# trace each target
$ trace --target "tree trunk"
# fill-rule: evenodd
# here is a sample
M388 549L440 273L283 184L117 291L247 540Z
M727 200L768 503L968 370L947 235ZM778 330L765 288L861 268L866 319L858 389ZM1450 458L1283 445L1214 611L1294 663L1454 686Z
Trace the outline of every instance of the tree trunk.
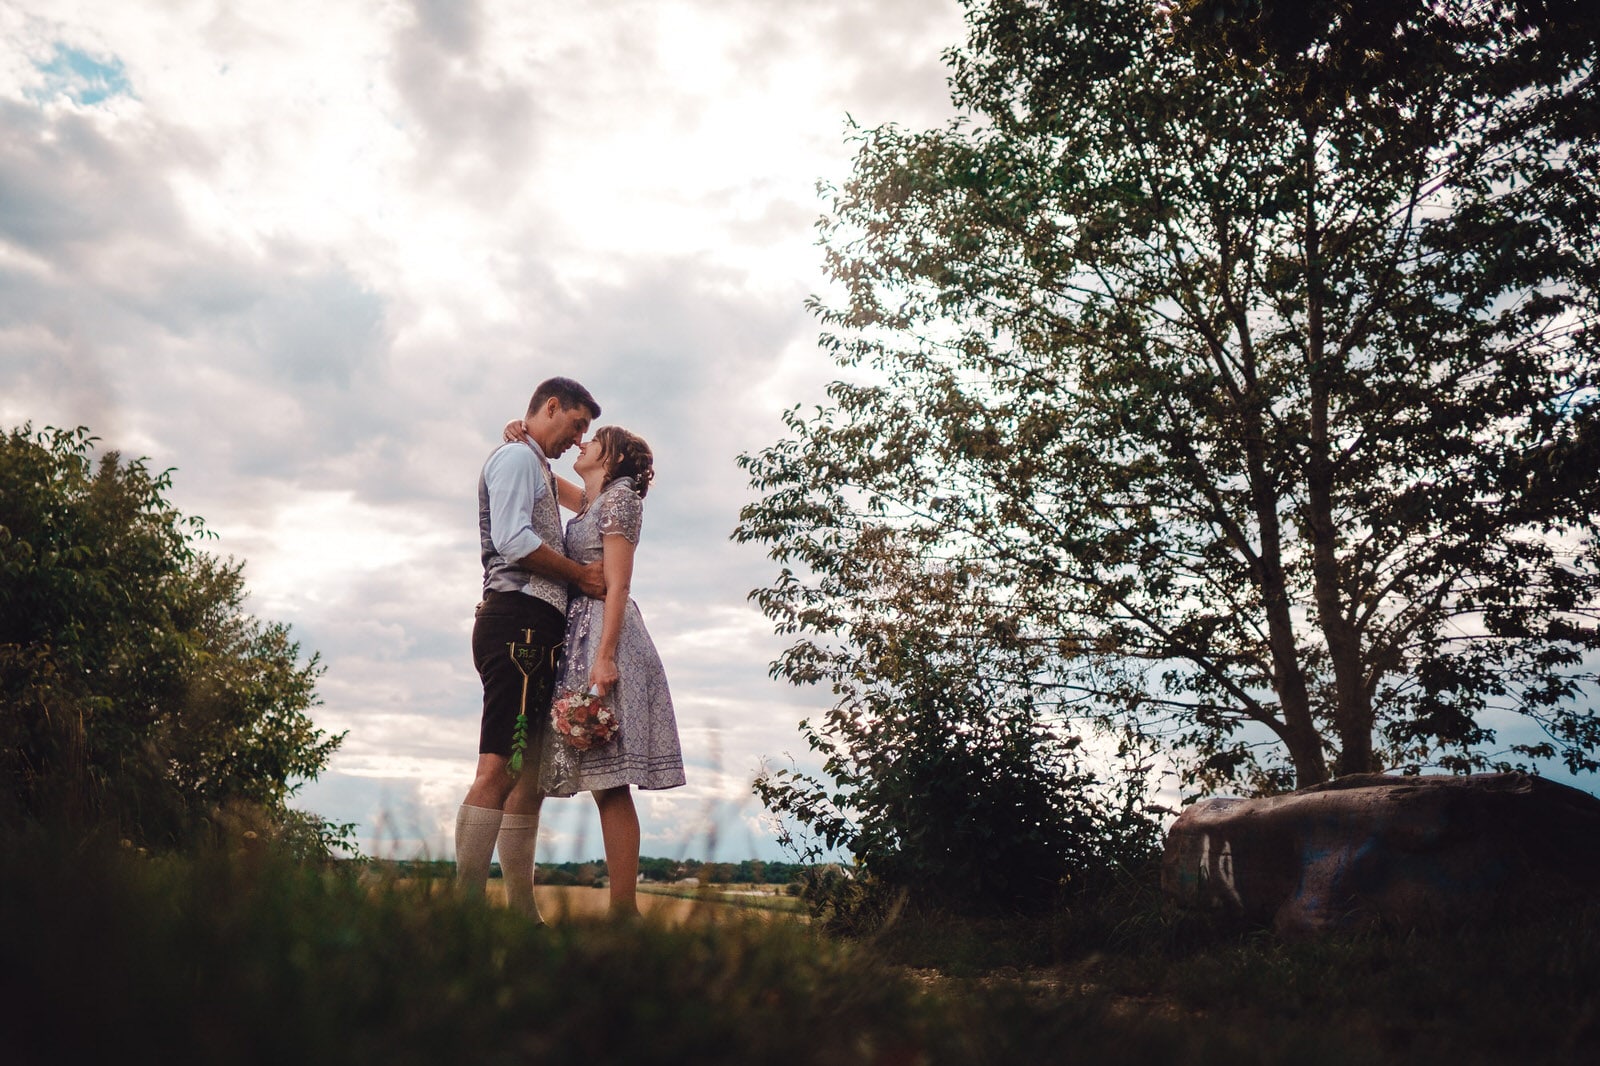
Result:
M1255 507L1262 543L1259 579L1268 626L1268 641L1273 669L1273 686L1284 716L1283 737L1294 767L1297 787L1318 783L1328 779L1320 741L1311 713L1309 689L1298 656L1286 580L1282 567L1281 534L1276 498L1257 442L1246 445ZM1258 443L1259 433L1250 434Z
M1307 510L1305 526L1311 538L1313 594L1319 624L1327 645L1335 681L1334 731L1341 746L1335 761L1335 775L1372 772L1371 702L1363 678L1360 633L1344 609L1337 552L1338 537L1333 514L1333 466L1329 424L1330 389L1323 292L1320 229L1316 203L1315 127L1309 120L1304 123L1307 200L1303 235L1306 277L1307 319L1307 368L1310 385L1310 445L1307 475Z

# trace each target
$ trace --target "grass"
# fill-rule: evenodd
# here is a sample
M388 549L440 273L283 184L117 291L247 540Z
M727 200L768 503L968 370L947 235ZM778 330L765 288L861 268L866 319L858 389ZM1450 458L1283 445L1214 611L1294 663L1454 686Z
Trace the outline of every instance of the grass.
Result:
M884 980L885 968L846 948L823 945L803 932L737 923L691 929L583 923L544 929L438 885L373 885L344 871L311 870L265 855L210 855L151 859L88 847L63 851L11 848L0 890L0 952L9 962L3 1010L9 1062L72 1061L104 1049L171 1062L354 1063L523 1062L554 1058L653 1063L746 1061L747 1053L772 1062L872 1062L880 1050L914 1041L927 1018L909 982Z
M1075 997L1116 1004L1133 1016L1179 1020L1198 1042L1226 1033L1247 1034L1268 1061L1338 1061L1354 1063L1591 1063L1600 1061L1600 902L1480 929L1367 934L1298 942L1164 906L1152 876L1043 917L959 916L910 910L869 939L881 959L909 968L938 994L1008 990L1033 1002L1043 1017Z
M450 887L310 868L258 851L152 857L92 844L1 838L0 1013L10 1063L50 1063L101 1053L173 1063L496 1063L500 1062L866 1064L1061 1062L1116 1063L1590 1062L1600 1054L1600 911L1589 910L1476 937L1363 938L1296 945L1163 912L1144 883L1044 918L961 918L909 911L875 936L838 939L802 923L734 921L686 926L582 922L540 929L503 910L458 897Z

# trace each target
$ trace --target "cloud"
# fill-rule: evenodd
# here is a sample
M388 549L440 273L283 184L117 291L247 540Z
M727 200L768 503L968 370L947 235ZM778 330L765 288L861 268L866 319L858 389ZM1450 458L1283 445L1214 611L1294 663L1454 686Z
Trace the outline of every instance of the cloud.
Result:
M517 79L517 72L499 69L481 54L482 14L480 3L443 0L417 0L411 5L415 21L395 32L392 77L410 118L418 122L423 133L414 161L415 180L428 188L458 183L489 204L498 204L516 195L516 182L506 180L526 168L537 142L542 113L530 85Z
M100 271L106 243L152 233L176 236L183 228L157 159L183 142L155 124L121 122L71 108L44 107L13 101L0 102L0 240L32 254L36 266L51 265L85 271ZM132 141L125 137L128 125L139 126Z
M173 192L173 174L213 163L186 133L143 116L129 119L0 101L0 186L7 190L0 202L0 357L0 381L11 400L5 415L90 423L103 436L121 430L126 413L148 412L131 447L169 456L197 457L201 476L219 476L218 465L249 477L290 477L350 448L373 423L360 416L380 406L385 309L382 300L328 252L291 239L254 247L214 241L192 224ZM331 428L325 436L305 434L308 422Z
M411 5L416 17L415 30L442 51L469 58L476 52L482 29L482 5L474 0L417 0Z

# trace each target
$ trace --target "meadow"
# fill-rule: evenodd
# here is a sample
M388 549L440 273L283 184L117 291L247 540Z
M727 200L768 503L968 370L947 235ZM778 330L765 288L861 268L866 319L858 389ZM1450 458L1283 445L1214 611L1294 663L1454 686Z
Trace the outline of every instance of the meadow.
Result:
M488 901L462 899L447 885L305 865L266 851L227 849L158 857L112 846L34 838L5 840L0 895L0 1011L9 1062L32 1064L106 1053L178 1063L460 1063L540 1062L897 1064L1034 1062L1137 1063L1593 1062L1600 1058L1600 907L1468 935L1378 935L1299 944L1164 909L1147 876L1130 877L1121 889L1034 916L949 916L906 908L885 929L844 937L813 923L695 900L646 897L684 906L685 921L651 909L641 922L617 924L552 907L552 925L541 929Z
M643 917L652 923L666 926L727 921L732 918L804 920L804 905L800 900L755 887L723 888L641 884L638 891L638 905ZM602 887L555 885L535 885L535 899L542 917L550 923L591 922L607 917L609 904L609 891ZM486 895L491 906L504 905L506 888L497 878L487 884Z

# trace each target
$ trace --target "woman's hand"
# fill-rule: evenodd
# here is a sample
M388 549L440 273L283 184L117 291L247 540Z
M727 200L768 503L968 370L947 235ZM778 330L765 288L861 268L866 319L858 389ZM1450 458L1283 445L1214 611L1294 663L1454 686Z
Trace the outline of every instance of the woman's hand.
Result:
M614 657L597 656L592 665L589 677L589 684L598 691L599 695L604 696L608 695L619 678L619 673Z
M524 421L520 419L515 419L506 424L503 431L503 442L521 441L526 443L531 440Z

